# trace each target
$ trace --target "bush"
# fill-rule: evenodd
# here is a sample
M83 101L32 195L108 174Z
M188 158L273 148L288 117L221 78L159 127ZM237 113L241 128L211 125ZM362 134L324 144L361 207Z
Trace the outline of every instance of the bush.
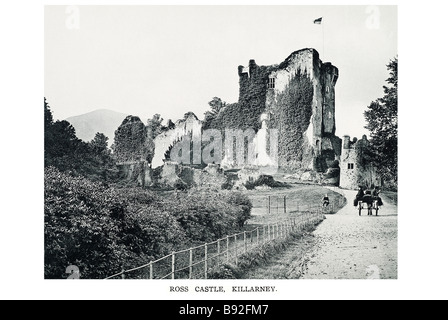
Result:
M250 217L251 203L248 198L240 193L227 191L222 192L202 190L166 193L163 198L151 191L138 188L125 188L109 187L101 183L63 173L52 167L46 167L45 172L45 204L44 208L45 222L44 236L45 240L45 278L66 279L65 268L75 264L80 270L82 278L104 278L120 271L146 263L154 259L184 248L196 242L207 242L216 240L242 226Z
M254 181L249 180L243 185L247 188L245 189L251 190L258 186L261 186L265 185L272 188L281 187L282 187L286 186L282 183L274 180L272 176L268 175L261 175Z
M179 246L185 242L185 233L176 220L166 212L157 209L161 201L152 193L139 189L126 189L110 188L100 183L90 181L85 178L71 176L52 167L47 167L45 171L45 204L44 208L45 222L44 236L45 240L45 278L66 279L65 268L70 265L76 265L80 270L82 278L103 278L121 270L122 267L132 267L142 261L171 252L174 247Z
M76 265L81 271L82 277L93 278L104 277L113 270L120 270L121 258L124 254L125 249L119 240L119 222L123 219L126 205L118 193L99 184L80 177L74 177L60 172L53 167L45 168L45 203L44 207L45 221L44 237L45 241L45 278L66 278L65 268L70 265Z
M167 199L164 205L164 209L170 212L177 220L185 231L187 237L193 241L202 242L206 242L213 241L226 235L232 232L243 224L250 216L250 212L252 205L248 198L240 193L228 191L200 190L190 190L190 191L177 193L175 199Z

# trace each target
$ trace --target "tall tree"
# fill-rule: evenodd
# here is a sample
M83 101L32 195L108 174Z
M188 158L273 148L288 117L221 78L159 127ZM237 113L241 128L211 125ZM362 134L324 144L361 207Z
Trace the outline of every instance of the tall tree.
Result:
M364 113L367 124L365 128L369 130L371 138L370 149L370 156L374 165L378 168L380 174L384 182L389 185L395 187L397 186L398 163L398 97L397 93L398 89L398 58L396 57L386 65L389 72L389 77L386 81L388 85L383 86L384 96L372 102Z
M158 135L163 132L164 127L162 123L163 121L163 119L160 114L156 114L154 115L153 115L152 119L148 119L147 124L148 128L148 132L151 134L151 138L153 139Z
M208 103L210 107L210 110L205 112L204 117L204 126L203 124L204 129L206 129L210 128L212 121L216 118L220 111L224 109L227 104L224 100L223 102L222 99L218 97L213 97L213 99Z
M44 163L45 167L53 166L61 171L70 171L74 174L83 176L93 180L109 182L114 180L118 173L111 155L110 151L107 147L107 137L101 133L97 133L94 139L88 143L84 142L76 136L76 132L73 126L68 122L64 120L60 121L54 121L50 107L44 97L44 136Z
M94 151L99 154L108 154L111 152L108 148L108 137L106 136L102 133L97 132L94 138L91 142L89 142L92 149Z
M79 164L73 159L74 157L82 146L82 141L77 138L74 127L68 122L64 120L60 121L59 120L54 122L51 110L45 98L44 99L44 113L45 117L44 128L44 148L45 166L53 165L57 167L61 170L69 170L76 169Z

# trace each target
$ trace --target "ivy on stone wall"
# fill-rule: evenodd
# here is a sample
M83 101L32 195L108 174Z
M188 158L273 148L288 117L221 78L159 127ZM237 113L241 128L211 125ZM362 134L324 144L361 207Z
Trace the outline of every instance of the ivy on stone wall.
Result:
M146 127L139 117L129 115L125 118L122 123L115 132L114 143L112 146L114 158L119 162L134 161L145 161L151 162L154 152L154 143L150 136L148 136Z
M279 157L280 165L285 166L300 167L305 157L311 156L307 147L304 143L304 135L310 124L312 113L313 89L313 85L307 74L303 74L299 72L291 81L284 91L277 96L277 102L273 111L273 116L271 120L271 126L275 128L279 129Z
M256 131L261 128L260 117L265 110L268 78L269 74L277 67L271 66L259 66L255 64L252 65L250 75L242 75L240 78L240 85L239 102L226 105L217 115L215 119L210 123L209 127L211 128L224 130L225 129L240 129L244 130L250 128Z

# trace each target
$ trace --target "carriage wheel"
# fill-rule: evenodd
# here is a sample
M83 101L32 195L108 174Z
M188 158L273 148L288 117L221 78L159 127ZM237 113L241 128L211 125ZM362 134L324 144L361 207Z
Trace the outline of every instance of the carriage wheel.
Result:
M378 209L379 211L378 201L376 200L375 202L374 200L373 207L374 208L376 212L376 216L378 216Z

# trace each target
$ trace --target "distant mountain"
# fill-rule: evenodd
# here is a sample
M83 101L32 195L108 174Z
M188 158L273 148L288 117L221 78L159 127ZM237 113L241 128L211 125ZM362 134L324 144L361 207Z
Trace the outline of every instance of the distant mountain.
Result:
M109 147L113 144L115 130L121 125L122 121L126 118L127 114L116 112L111 110L103 109L99 109L94 111L76 116L68 117L70 118L65 119L72 124L76 131L77 137L87 142L92 140L97 132L102 133L108 137Z

